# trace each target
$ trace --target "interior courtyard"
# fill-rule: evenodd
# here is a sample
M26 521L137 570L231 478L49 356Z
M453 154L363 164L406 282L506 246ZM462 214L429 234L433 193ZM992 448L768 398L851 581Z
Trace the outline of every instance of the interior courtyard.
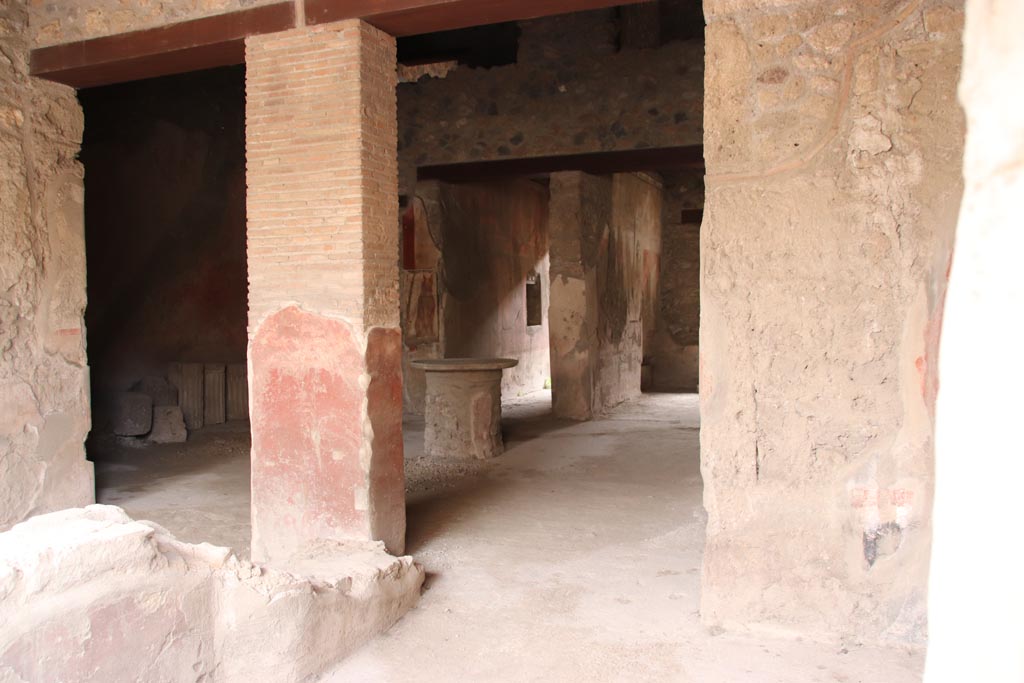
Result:
M1015 37L1024 8L1005 0L553 0L549 2L273 0L9 0L0 6L0 681L604 681L1024 681L1024 590L1019 586L1015 482L1024 471L1013 429L1022 287L1010 259L1024 244L1018 221L1024 169L1024 52Z

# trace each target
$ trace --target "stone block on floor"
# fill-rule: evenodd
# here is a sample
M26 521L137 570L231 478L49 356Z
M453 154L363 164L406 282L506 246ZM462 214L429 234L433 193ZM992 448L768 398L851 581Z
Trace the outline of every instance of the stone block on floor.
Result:
M155 406L153 409L152 428L147 438L150 442L159 444L174 443L182 443L186 441L188 433L185 424L181 408L177 406Z
M152 398L154 406L178 406L178 391L176 387L163 377L154 375L144 377L132 386L131 391L147 394Z
M147 434L151 430L153 417L153 400L149 395L138 392L123 392L115 396L112 425L114 434L121 436L139 436Z

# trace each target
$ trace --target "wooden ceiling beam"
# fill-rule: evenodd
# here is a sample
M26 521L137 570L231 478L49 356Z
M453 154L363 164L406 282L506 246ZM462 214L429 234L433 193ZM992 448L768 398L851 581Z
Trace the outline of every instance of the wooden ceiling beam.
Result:
M581 171L597 175L626 172L661 171L684 169L702 169L704 165L702 145L685 146L522 158L469 162L452 164L421 166L418 170L418 179L451 182L465 182L500 178L541 176L560 171Z
M244 62L244 39L248 36L287 30L295 26L294 3L287 1L159 27L31 50L30 69L32 75L80 88L123 82L240 63Z
M31 52L30 67L32 75L79 88L123 82L244 62L244 39L249 36L281 31L296 27L294 0L276 3L153 28L35 49ZM307 24L319 24L354 18L360 18L396 36L406 36L494 23L527 19L652 0L302 0Z
M651 0L347 0L305 0L306 21L310 24L325 23L354 18L361 18L394 36L401 37L503 22L525 20L560 14L645 2Z

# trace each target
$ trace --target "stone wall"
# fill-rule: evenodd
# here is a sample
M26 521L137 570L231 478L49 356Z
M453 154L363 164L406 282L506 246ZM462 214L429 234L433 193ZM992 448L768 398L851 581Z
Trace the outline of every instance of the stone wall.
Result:
M674 41L657 48L593 54L585 52L556 53L547 59L536 56L513 65L484 69L457 68L442 79L428 77L398 86L400 192L412 192L418 166L472 161L700 144L702 133L702 43L698 41ZM538 24L552 23L563 31L598 31L591 22L565 22L556 18L539 20ZM546 40L555 40L556 32L542 32ZM520 42L520 54L529 47Z
M156 2L125 2L121 0L33 0L30 4L33 48L94 38L156 27L259 6L278 3L282 0L160 0Z
M85 212L89 305L86 315L96 426L101 427L104 394L128 389L133 382L146 375L164 375L170 362L244 363L246 355L246 302L244 69L232 67L81 91L80 97L87 117L81 158L87 175Z
M545 186L525 179L477 183L419 183L414 209L416 238L412 247L417 252L413 270L404 272L403 318L407 361L413 357L511 357L520 362L503 373L502 390L506 395L517 395L542 389L550 374L548 318L548 194ZM414 412L422 412L424 384L423 372L405 364L407 407ZM527 319L527 279L540 289L539 319L532 325ZM426 317L434 317L434 339L417 332L430 324ZM433 282L433 292L424 292L422 286L430 287ZM424 304L423 297L432 294L434 298ZM434 255L424 257L423 251L434 251ZM432 312L421 316L425 305Z
M702 585L702 616L707 624L792 629L815 636L920 643L926 638L925 602L931 534L931 498L934 472L932 416L937 385L936 347L961 185L962 117L956 101L962 20L960 3L933 0L878 4L831 1L719 0L704 3L708 21L705 120L707 195L701 235L701 439L705 505L709 516Z
M76 159L82 134L82 114L72 89L28 77L27 9L21 1L0 4L0 531L30 515L91 502L94 497L92 466L85 460L83 444L90 422L83 311L85 307L85 253L83 231L83 171Z

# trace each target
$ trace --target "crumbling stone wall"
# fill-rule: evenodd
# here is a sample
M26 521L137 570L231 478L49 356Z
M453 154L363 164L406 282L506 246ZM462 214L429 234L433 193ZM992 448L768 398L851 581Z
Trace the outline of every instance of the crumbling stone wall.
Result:
M85 459L83 444L90 422L83 311L85 306L85 255L82 218L83 172L76 158L82 135L82 114L72 89L28 77L27 9L23 1L0 4L0 531L30 515L91 502L94 498L92 467Z
M709 516L703 569L702 616L709 625L787 627L820 636L921 643L926 638L925 593L930 545L936 346L959 198L963 121L954 96L960 63L961 3L936 0L870 3L823 0L714 0L704 3L708 23L705 115L706 203L701 235L701 439L705 505Z
M409 557L392 557L375 542L322 543L311 556L291 561L286 570L240 561L229 548L183 543L153 523L132 520L118 507L91 504L36 517L0 535L0 677L5 681L242 681L267 680L296 682L312 680L370 638L386 630L417 602L424 573Z
M121 0L33 0L30 5L33 48L94 38L156 27L264 5L276 4L282 0L160 0L156 2L125 2Z

